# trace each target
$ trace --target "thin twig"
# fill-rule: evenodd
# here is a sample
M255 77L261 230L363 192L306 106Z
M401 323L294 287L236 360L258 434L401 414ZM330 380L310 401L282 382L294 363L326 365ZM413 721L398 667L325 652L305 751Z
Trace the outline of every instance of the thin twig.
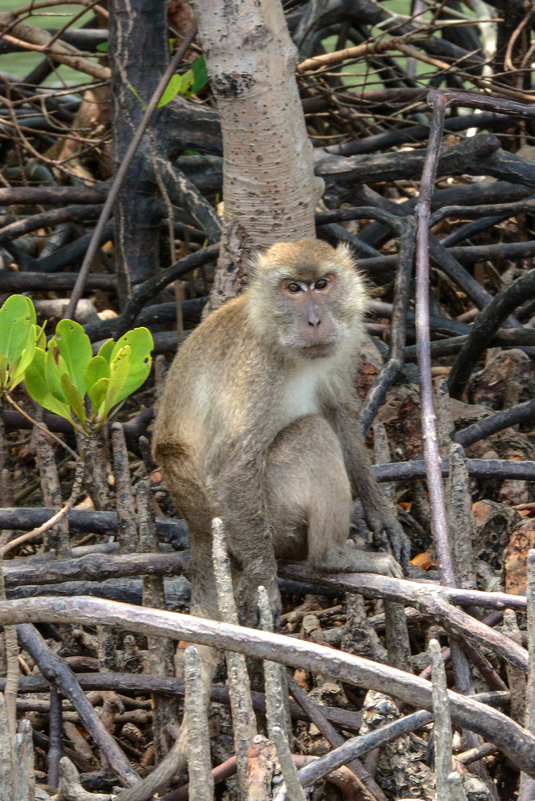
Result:
M190 646L186 649L185 658L185 675L186 689L185 712L187 717L189 729L188 756L189 784L189 801L212 801L214 797L214 782L211 767L206 695L198 650L195 646Z
M433 401L429 339L429 237L430 203L438 159L444 114L448 100L437 94L434 98L433 116L429 141L420 190L420 198L416 208L417 222L416 295L417 312L416 321L418 362L421 388L422 426L425 459L432 520L432 529L439 570L443 583L449 586L455 586L452 557L450 549L441 470L441 462L437 440L436 423Z
M77 499L80 492L84 476L85 460L85 451L82 451L76 465L75 475L70 495L63 507L59 510L43 524L23 534L8 542L0 548L0 557L4 558L9 551L23 543L40 536L51 528L61 520L66 517Z
M437 796L442 801L452 801L448 785L448 777L452 769L452 733L451 720L449 715L446 674L439 643L436 639L430 639L428 650L431 662L433 692L434 732L436 788Z
M228 650L225 655L227 667L229 691L230 696L239 787L244 797L247 793L248 751L251 742L256 733L256 721L253 709L249 677L244 655ZM232 582L230 561L226 543L223 522L215 517L212 521L212 534L213 538L212 553L214 574L216 583L218 603L221 619L226 622L238 624L238 617Z
M68 445L45 426L37 421L30 415L14 400L10 394L6 392L5 396L8 401L24 418L63 448L67 450L75 460L78 460L78 454Z
M138 783L138 776L128 761L124 753L104 725L81 689L74 674L65 662L57 655L51 651L35 627L28 622L17 626L17 632L24 648L32 655L43 674L49 681L55 683L60 691L73 703L84 725L102 751L114 771L128 787Z
M535 550L531 549L528 554L527 569L528 633L528 645L530 660L526 690L526 708L525 723L526 729L532 733L535 731L535 604ZM521 776L518 801L531 801L535 795L535 779L522 772Z
M138 147L161 97L171 78L195 37L197 30L195 24L182 42L169 64L167 69L161 78L149 102L137 129L128 147L122 162L115 175L93 233L70 298L64 317L68 319L72 318L84 288L85 280L94 259L102 234L129 168Z

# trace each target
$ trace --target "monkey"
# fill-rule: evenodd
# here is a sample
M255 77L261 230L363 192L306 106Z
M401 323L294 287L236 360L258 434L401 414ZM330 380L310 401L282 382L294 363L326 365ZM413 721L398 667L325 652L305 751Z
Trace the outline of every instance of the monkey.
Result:
M393 510L376 482L358 422L353 379L359 366L359 351L365 335L363 320L367 305L366 287L346 244L334 248L321 240L306 239L297 242L279 243L254 259L248 289L209 316L183 343L169 371L154 429L154 453L175 504L188 523L191 539L190 573L192 596L191 613L217 619L218 611L211 552L211 520L217 516L224 522L229 552L238 576L245 609L254 609L256 587L265 586L275 616L280 612L276 558L306 561L314 568L325 571L377 572L396 576L403 575L398 561L407 563L409 544ZM359 496L367 523L375 538L386 534L393 554L363 550L348 543L353 494Z
M244 293L215 311L183 342L170 369L154 425L153 451L175 504L189 525L191 544L189 569L192 615L219 619L212 559L211 527L214 516L222 518L243 618L249 623L256 604L256 587L265 586L275 618L280 612L276 558L303 560L322 571L376 572L398 576L408 559L409 544L392 508L376 482L358 422L354 385L364 333L363 320L368 302L364 282L346 245L335 248L318 240L306 239L297 242L276 244L253 260L249 286ZM142 783L122 793L126 801L139 801L162 787L183 764L189 725L185 718L178 738L168 755ZM385 535L393 552L372 552L352 547L348 540L353 494L360 498L368 525L376 542ZM204 687L210 686L217 660L212 648L200 646Z

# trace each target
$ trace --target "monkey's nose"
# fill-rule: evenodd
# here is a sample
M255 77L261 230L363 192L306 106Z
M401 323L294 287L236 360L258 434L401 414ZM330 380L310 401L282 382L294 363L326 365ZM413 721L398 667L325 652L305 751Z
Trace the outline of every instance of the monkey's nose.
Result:
M308 318L308 322L310 326L314 327L318 327L321 322L321 319L319 315L313 310L312 309L309 313Z

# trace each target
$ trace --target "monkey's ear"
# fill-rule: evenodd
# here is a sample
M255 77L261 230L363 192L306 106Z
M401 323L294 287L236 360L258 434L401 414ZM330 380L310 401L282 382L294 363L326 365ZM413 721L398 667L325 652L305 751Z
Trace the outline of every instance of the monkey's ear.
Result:
M255 278L260 276L262 272L265 267L269 266L267 258L265 253L256 252L252 254L249 263L249 279Z
M357 261L351 250L350 246L344 242L340 242L336 248L336 252L341 266L346 269L355 270L357 267Z

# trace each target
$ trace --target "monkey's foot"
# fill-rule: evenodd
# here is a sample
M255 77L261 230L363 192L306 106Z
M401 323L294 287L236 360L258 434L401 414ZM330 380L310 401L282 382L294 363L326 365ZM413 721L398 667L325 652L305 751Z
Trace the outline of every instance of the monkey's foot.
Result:
M352 544L351 551L351 563L350 570L353 572L367 572L380 574L399 578L403 578L403 571L399 563L390 553L383 551L373 551L362 548L355 547L351 541L347 541Z

